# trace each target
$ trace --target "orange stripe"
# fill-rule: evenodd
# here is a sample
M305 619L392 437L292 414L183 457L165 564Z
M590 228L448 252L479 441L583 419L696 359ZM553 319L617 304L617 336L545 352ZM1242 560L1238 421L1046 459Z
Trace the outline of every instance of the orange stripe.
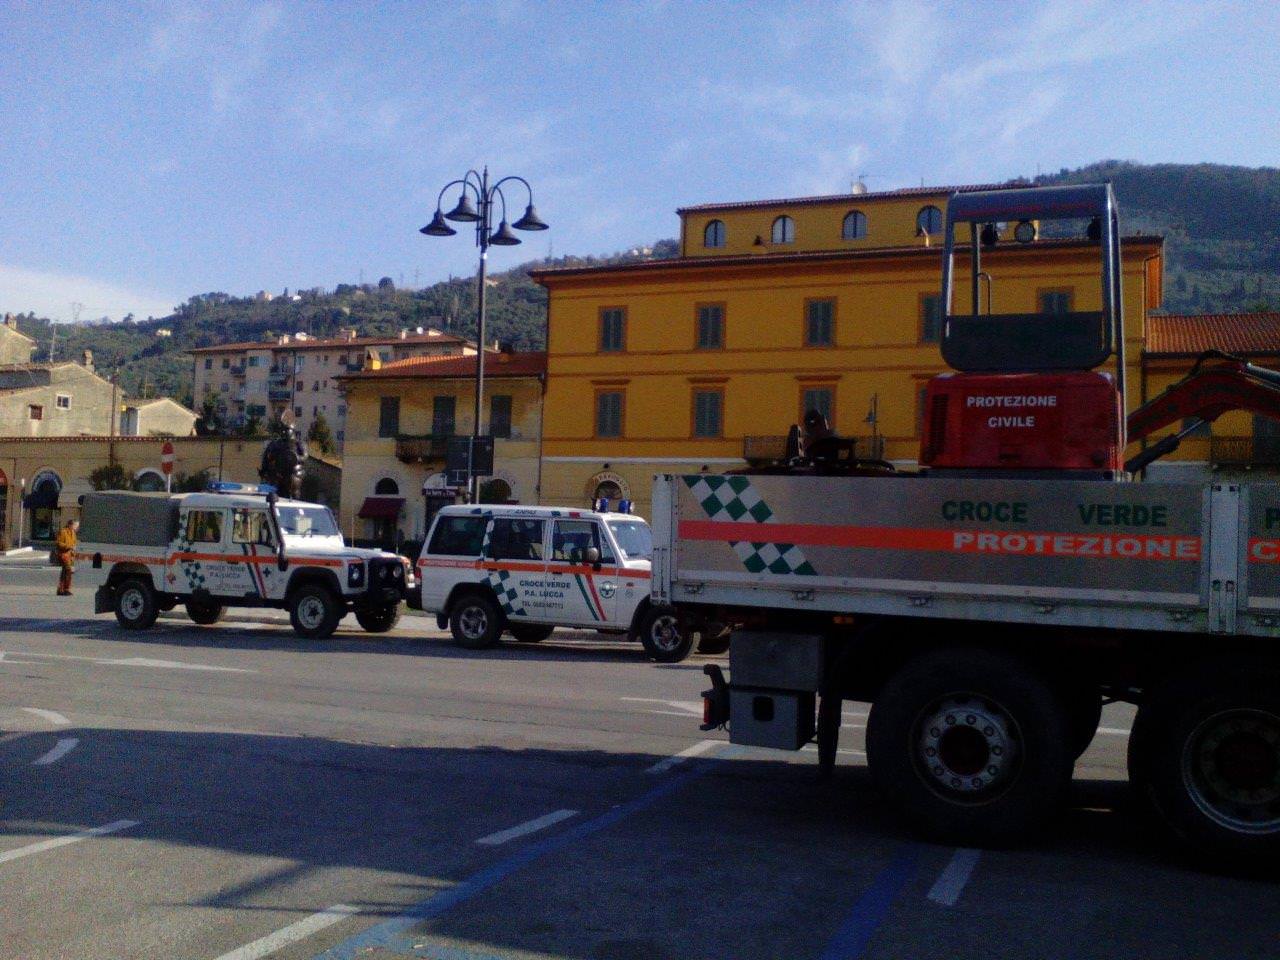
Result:
M874 549L909 550L972 554L1197 561L1201 558L1201 539L1193 537L1112 534L1046 533L1032 532L848 526L805 524L773 524L690 520L679 523L679 537L686 540L724 542L745 542Z
M521 571L541 571L545 568L541 565L522 564L515 562L451 560L420 558L416 564L421 568L482 569ZM651 571L622 568L618 568L615 575L621 578L636 579L651 579ZM597 571L590 565L570 565L565 567L556 566L550 569L557 573L586 573L593 574ZM551 563L559 563L562 561L551 561Z
M184 552L172 554L168 562L173 563L188 560L197 560L213 562L224 562L234 564L242 563L249 564L268 564L275 563L277 559L275 555L246 557L242 555L190 553ZM343 566L343 561L317 558L296 558L288 557L289 563L296 566L308 566L339 567Z

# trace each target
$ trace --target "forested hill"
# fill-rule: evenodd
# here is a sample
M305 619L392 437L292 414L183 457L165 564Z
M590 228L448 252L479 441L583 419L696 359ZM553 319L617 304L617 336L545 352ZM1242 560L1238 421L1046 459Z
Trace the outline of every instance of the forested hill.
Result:
M1168 164L1150 165L1108 161L1037 178L1041 183L1113 182L1125 233L1163 233L1167 241L1165 312L1238 312L1280 308L1280 169ZM171 316L137 322L58 324L57 357L77 359L90 347L100 370L119 369L124 389L131 394L167 394L186 400L192 387L189 348L302 331L322 337L353 326L365 334L392 333L403 327L432 326L474 337L475 286L473 277L460 277L415 290L397 289L389 277L367 285L338 284L337 288L285 291L268 301L214 292L191 297ZM543 266L590 265L675 256L678 244L665 239L651 246L604 257L567 257L531 262L490 277L488 337L508 341L521 350L543 347L545 292L528 278L529 271ZM45 359L52 338L49 321L27 314L19 317L20 328L38 340ZM13 310L0 292L0 311Z

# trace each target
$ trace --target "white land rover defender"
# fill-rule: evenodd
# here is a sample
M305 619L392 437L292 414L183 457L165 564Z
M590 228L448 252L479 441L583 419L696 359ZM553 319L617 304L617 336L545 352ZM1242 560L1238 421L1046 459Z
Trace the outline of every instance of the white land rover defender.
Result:
M476 650L497 645L505 629L518 641L536 642L547 638L556 626L594 629L639 639L651 657L666 663L685 659L698 636L684 634L672 609L649 603L651 531L644 519L625 513L531 506L463 505L444 507L435 518L417 564L419 586L409 593L409 605L436 614L439 627L449 627L458 645Z
M219 621L228 607L268 607L288 609L295 632L310 639L331 636L342 617L351 611L365 631L388 632L398 621L401 601L413 577L408 560L387 552L346 547L332 513L323 505L277 498L272 487L214 482L205 493L171 494L115 491L91 493L84 496L77 560L89 567L83 579L96 588L95 613L113 612L125 629L149 629L161 610L170 610L182 602L194 623L207 625Z

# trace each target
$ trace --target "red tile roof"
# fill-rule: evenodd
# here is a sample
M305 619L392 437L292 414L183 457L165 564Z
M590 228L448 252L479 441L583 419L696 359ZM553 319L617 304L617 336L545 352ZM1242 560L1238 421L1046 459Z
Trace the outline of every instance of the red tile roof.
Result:
M1280 355L1280 311L1233 314L1163 315L1148 317L1144 354L1148 356L1195 356L1212 349L1247 355L1265 354Z
M678 208L677 214L787 206L819 205L833 203L840 203L852 205L868 200L944 195L960 192L974 192L991 190L1023 188L1033 186L1030 182L1015 182L1002 183L911 187L872 192L810 196L805 197L702 204Z
M375 370L367 370L339 377L340 381L382 378L473 378L476 372L476 355L410 358L386 364ZM545 374L547 366L546 352L506 353L487 351L485 355L485 377L531 377Z
M402 338L398 335L366 336L349 339L345 337L295 339L291 336L288 342L282 344L276 339L266 341L229 343L200 348L193 348L187 353L224 352L257 349L264 350L268 349L288 351L319 348L336 349L376 345L391 345L405 343L417 344L428 343L471 343L464 338L451 334L435 331L421 334L411 333Z

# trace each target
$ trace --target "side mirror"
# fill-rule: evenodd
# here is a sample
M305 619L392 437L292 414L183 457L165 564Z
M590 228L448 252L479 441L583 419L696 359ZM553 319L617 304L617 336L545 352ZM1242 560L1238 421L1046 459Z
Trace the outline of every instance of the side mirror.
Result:
M584 562L599 568L601 555L598 547L590 546L584 550L583 555Z

